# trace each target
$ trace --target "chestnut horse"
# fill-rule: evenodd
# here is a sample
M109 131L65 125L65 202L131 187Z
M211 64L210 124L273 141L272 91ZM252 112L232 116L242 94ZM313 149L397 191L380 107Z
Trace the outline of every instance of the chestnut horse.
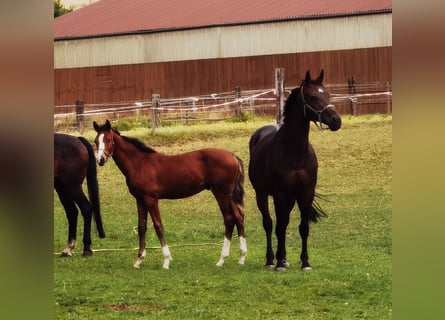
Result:
M286 249L285 244L287 228L291 211L297 201L301 217L299 232L302 240L301 265L302 270L311 270L307 250L307 240L309 233L309 221L316 222L324 213L314 202L318 165L316 154L309 141L309 135L310 121L312 121L321 129L323 124L327 125L331 131L335 131L341 128L341 118L329 102L329 94L322 84L324 74L323 69L316 80L311 80L309 70L302 82L300 87L293 89L284 106L284 119L282 125L273 125L262 127L252 135L249 144L250 155L249 170L249 177L255 190L257 205L262 215L266 238L266 267L271 268L274 263L274 255L271 236L273 227L273 223L268 208L268 195L273 197L276 219L276 234L278 243L276 254L277 263L275 269L283 272L289 265L286 258Z
M99 193L95 156L94 151L90 143L84 137L77 137L65 134L58 134L54 133L54 187L64 208L68 222L68 239L66 248L62 252L61 256L71 256L76 244L77 223L78 211L77 206L79 207L84 221L83 248L83 256L92 256L91 243L91 226L92 216L94 216L100 239L105 237L105 232L103 228L100 210ZM82 184L86 177L89 196L89 201L82 189Z
M126 183L131 194L136 198L138 214L138 225L139 245L138 258L133 266L138 268L146 255L146 247L145 238L147 227L147 214L149 213L161 245L164 258L163 268L168 269L171 258L171 254L164 235L164 230L158 205L159 199L179 199L194 195L205 189L210 190L216 198L224 220L225 228L225 235L222 251L217 266L222 266L225 259L229 254L233 230L236 224L240 243L240 254L239 263L243 265L247 251L244 229L244 215L241 209L244 194L243 183L244 179L243 164L241 160L231 152L222 149L208 148L176 155L167 155L156 151L139 140L121 135L117 130L112 128L110 123L107 119L105 124L100 126L94 121L93 126L97 133L95 140L97 151L96 157L100 166L104 165L108 158L112 157L118 167L126 178Z

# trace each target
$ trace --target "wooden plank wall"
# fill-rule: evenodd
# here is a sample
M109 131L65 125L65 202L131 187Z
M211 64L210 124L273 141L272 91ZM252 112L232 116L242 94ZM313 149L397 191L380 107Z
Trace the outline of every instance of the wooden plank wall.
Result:
M54 105L58 106L74 104L76 100L82 100L87 104L129 101L150 100L153 93L158 93L163 98L183 97L232 91L235 86L240 86L242 90L274 88L274 70L278 67L285 67L285 86L298 86L303 78L307 69L311 70L313 78L317 76L322 67L325 71L325 84L347 84L348 77L354 77L357 83L381 82L392 82L392 47L375 48L305 53L286 54L199 60L144 64L124 65L70 69L54 69L55 88Z

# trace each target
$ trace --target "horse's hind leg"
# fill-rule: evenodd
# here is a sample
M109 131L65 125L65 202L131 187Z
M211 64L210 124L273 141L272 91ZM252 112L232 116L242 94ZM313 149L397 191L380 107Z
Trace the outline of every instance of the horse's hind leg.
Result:
M68 222L68 236L67 245L61 254L61 258L62 257L72 256L72 252L74 251L76 242L77 224L78 211L73 199L70 197L69 193L56 188L60 200L65 211Z
M83 256L86 257L92 256L93 254L91 247L91 233L92 211L92 206L83 192L80 185L76 191L75 196L75 201L80 208L84 223L83 238L83 243L84 247L83 252Z
M301 215L301 219L299 227L299 231L301 239L302 247L300 257L302 263L301 268L304 271L311 270L311 265L310 267L307 246L307 241L309 234L310 227L309 226L310 221L312 220L316 221L317 212L315 210L312 205L313 199L313 191L305 196L304 193L300 193L300 196L297 200L299 208Z
M268 203L268 196L266 193L262 193L256 192L256 199L257 205L262 215L262 219L263 225L266 235L266 261L265 268L274 268L274 253L272 247L272 237L273 223L269 212Z
M239 239L239 245L240 257L238 262L239 264L244 265L245 262L245 258L247 254L247 247L244 230L244 213L243 213L241 208L235 203L233 203L233 209L235 220L235 224L237 228Z
M305 214L301 214L301 221L299 227L299 231L302 242L302 250L300 256L301 261L302 263L301 268L303 271L307 271L312 269L309 263L309 259L307 251L307 241L309 233L309 220ZM311 207L307 210L311 210L312 208Z
M234 219L233 215L225 213L223 213L224 218L225 232L224 240L220 258L216 264L216 266L222 267L224 263L226 258L229 256L230 252L231 241L234 227L235 226Z
M223 216L225 228L225 233L223 245L220 258L216 264L216 265L220 267L224 265L225 259L229 256L230 252L231 241L234 227L235 225L235 216L233 210L232 204L232 200L230 196L225 196L219 195L213 191L214 195L217 200L220 210Z

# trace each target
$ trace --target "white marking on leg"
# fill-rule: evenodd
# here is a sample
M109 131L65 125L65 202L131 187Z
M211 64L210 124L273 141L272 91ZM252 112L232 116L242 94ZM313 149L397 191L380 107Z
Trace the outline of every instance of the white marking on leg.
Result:
M239 238L240 242L240 258L238 263L242 265L244 265L246 254L247 256L247 250L246 239L244 237L240 236Z
M134 264L135 269L136 268L140 268L140 265L143 261L146 255L146 251L144 248L144 250L140 257L138 257L138 258Z
M169 264L172 259L170 251L167 245L165 245L162 247L163 257L164 255L163 269L169 269Z
M62 253L61 256L72 256L72 250L69 248L65 248Z
M216 265L221 267L224 263L225 257L226 259L229 255L230 251L230 240L225 237L224 236L224 241L222 250L220 259L219 260Z
M66 247L61 254L61 256L72 256L72 252L74 251L76 245L76 241L74 240L72 240L68 242Z

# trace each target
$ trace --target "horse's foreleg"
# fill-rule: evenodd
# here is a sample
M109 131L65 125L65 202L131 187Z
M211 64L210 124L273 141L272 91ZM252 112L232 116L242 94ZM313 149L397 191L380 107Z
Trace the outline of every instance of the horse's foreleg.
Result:
M163 269L169 269L169 265L171 260L173 260L168 246L166 240L164 236L164 229L161 218L157 199L149 199L147 203L149 212L152 220L153 225L161 245L164 259L163 264Z
M265 231L266 235L266 260L265 267L269 269L274 267L274 253L272 247L272 237L273 223L269 212L268 203L268 195L266 194L256 192L256 199L257 205L262 215L262 219L263 227Z
M281 194L274 196L274 203L276 214L276 225L277 247L277 254L276 252L277 263L275 269L277 271L282 271L286 270L289 266L286 256L286 233L287 227L289 223L289 219L290 213L296 201L291 197L287 197Z
M145 238L147 227L147 218L148 210L144 203L142 201L138 200L137 199L138 219L138 229L139 245L138 258L134 264L134 268L139 268L141 263L142 263L146 255L146 252L145 245L146 247Z

